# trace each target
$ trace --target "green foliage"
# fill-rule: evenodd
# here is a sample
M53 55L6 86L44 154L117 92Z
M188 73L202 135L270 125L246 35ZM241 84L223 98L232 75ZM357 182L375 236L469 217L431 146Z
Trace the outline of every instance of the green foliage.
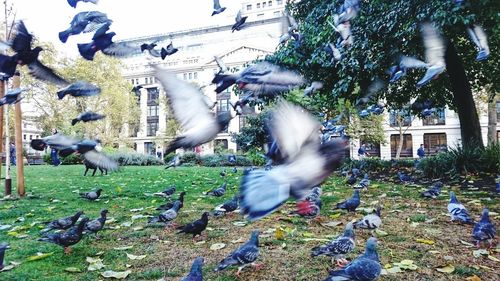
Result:
M69 165L82 164L83 162L83 160L81 156L76 154L72 154L66 157L59 157L61 161L61 165ZM43 154L42 158L44 162L50 165L52 165L52 161L50 153L45 153L47 154Z
M109 155L113 160L117 161L120 166L129 166L131 165L138 166L163 165L164 163L162 160L152 155L147 155L139 153L132 152L126 151L119 151Z
M253 148L258 150L262 150L266 142L266 122L269 117L269 112L265 111L258 115L252 116L246 116L246 125L241 129L239 133L234 136L236 142L240 149L245 152Z
M250 149L246 154L247 158L256 166L261 166L265 165L266 161L265 157L264 156L261 152L255 149Z
M200 163L200 159L199 155L193 152L185 152L182 156L182 163L183 165L189 163L193 164L194 165L199 165Z
M414 167L414 159L387 160L383 160L379 158L374 158L368 157L363 160L364 161L348 159L341 165L341 170L351 170L352 168L356 168L361 169L366 171L379 172L389 172L391 169L408 168Z
M201 165L207 167L214 167L225 166L228 158L222 155L214 154L211 155L206 155L202 157L201 158Z

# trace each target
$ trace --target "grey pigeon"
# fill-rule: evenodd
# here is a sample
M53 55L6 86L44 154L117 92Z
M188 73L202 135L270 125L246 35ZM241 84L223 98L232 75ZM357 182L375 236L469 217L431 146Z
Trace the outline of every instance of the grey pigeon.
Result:
M473 237L476 241L476 245L479 247L481 242L486 241L490 242L489 243L490 248L491 247L496 234L496 230L494 225L491 221L489 217L489 210L485 207L482 212L482 216L480 221L475 224L472 235Z
M175 201L173 207L163 212L157 216L149 219L148 223L150 224L155 223L160 223L169 224L177 217L179 209L180 209L181 202L179 201Z
M323 83L321 82L315 81L313 82L312 82L310 86L307 87L304 91L304 96L308 96L318 91L323 87Z
M460 203L456 197L455 193L452 191L450 191L450 201L448 204L447 209L451 216L451 221L453 221L457 220L462 223L472 224L474 223L465 207Z
M377 280L381 273L381 267L379 257L377 251L377 239L373 237L368 239L366 245L366 249L364 254L358 257L342 269L329 272L329 277L324 281L345 281L349 280L358 281L370 281Z
M254 230L251 235L251 239L231 253L224 259L222 260L214 271L221 271L232 265L239 265L238 270L236 274L238 276L243 268L249 265L253 265L258 267L255 263L259 255L259 239L258 241L259 234L259 230Z
M338 8L338 14L334 14L335 20L335 25L339 25L338 24L347 22L355 18L360 9L360 5L359 0L344 0L343 4Z
M235 22L232 27L232 32L237 31L239 31L245 27L245 23L248 17L246 16L243 17L242 15L242 11L240 9L240 12L239 10L235 19Z
M74 126L76 124L81 121L85 123L87 122L99 120L105 118L105 115L102 115L91 111L88 111L81 113L75 118L71 120L73 121L70 123Z
M202 266L203 268L204 258L202 257L197 257L194 261L190 270L189 274L180 280L181 281L203 281Z
M100 189L96 189L98 190L88 192L80 193L80 197L87 199L91 201L94 201L99 198L103 189L99 188Z
M82 33L88 33L96 31L104 25L112 22L112 20L108 19L106 14L101 12L95 11L87 11L76 14L70 23L70 27L63 31L59 32L59 38L64 44L67 40L70 35L76 35Z
M382 207L378 206L374 213L369 214L365 216L360 220L354 223L354 228L358 228L365 229L373 230L379 228L382 223L381 218L381 208Z
M180 202L180 206L179 209L183 207L184 197L186 193L184 191L180 193L179 197L176 201L172 202L167 203L159 206L156 210L167 210L172 208L175 202L178 201Z
M218 197L220 197L224 195L226 191L227 186L227 182L224 182L223 184L216 188L207 192L206 195Z
M325 245L313 248L311 254L312 258L313 257L324 255L330 256L337 260L337 265L341 266L342 264L346 264L347 260L343 256L351 252L355 247L355 236L353 228L353 224L351 222L347 224L343 234Z
M10 104L8 105L14 104L20 101L21 101L22 98L21 93L25 91L24 89L17 88L15 89L10 89L5 96L0 99L0 106L2 106L6 104Z
M213 16L221 13L225 11L226 9L226 7L221 7L219 0L213 0L213 11L211 16Z
M145 43L141 45L141 51L144 52L145 50L148 51L149 54L154 57L161 57L161 51L156 50L155 47L158 45L155 43L151 43L149 44Z
M354 188L358 188L365 189L369 187L370 183L370 181L368 173L365 173L364 177L360 181L357 185L354 186Z
M434 79L435 79L442 73L446 70L445 58L445 50L446 52L445 42L442 36L438 31L436 27L431 23L425 23L421 25L421 31L424 45L425 49L426 60L427 62L425 68L426 68L426 72L424 76L421 80L417 82L417 89L427 84Z
M64 88L60 89L57 93L59 99L63 99L66 95L70 95L74 97L91 96L97 95L101 92L100 88L90 83L83 81L78 81L72 84L71 84Z
M281 24L282 34L279 39L279 44L283 44L287 42L298 29L298 25L294 18L287 12L285 11L281 19Z
M425 191L421 193L421 197L434 199L438 197L440 195L441 189L443 186L444 185L440 182L437 182L430 187L430 188Z
M176 187L175 185L171 185L170 187L161 192L163 196L169 197L173 195L176 191Z
M98 4L99 0L67 0L68 3L71 7L76 8L78 2L85 2L89 3Z
M227 201L220 205L216 206L213 212L213 215L216 217L221 217L225 215L238 209L239 204L238 203L238 195L235 195L232 199Z
M83 236L83 231L86 224L89 220L88 218L83 218L76 227L74 226L68 230L64 232L58 233L47 233L41 238L37 240L39 241L53 243L59 245L63 247L66 254L70 254L71 250L69 247L79 242Z
M87 222L87 224L85 226L85 231L88 232L96 234L97 237L97 232L101 231L104 227L107 217L108 210L107 209L103 209L100 213L100 217L94 220Z
M46 228L42 230L42 232L46 232L51 230L64 229L62 230L67 229L73 226L77 221L83 213L83 211L79 211L74 215L70 216L51 221L46 223Z
M354 190L352 197L346 200L336 204L336 207L333 209L344 209L348 211L349 212L355 212L356 208L359 206L360 202L359 190Z
M141 53L141 49L135 45L133 45L127 42L114 42L112 38L117 34L114 32L106 32L109 28L110 23L107 23L97 30L93 37L91 42L88 43L78 44L77 45L80 55L84 58L88 60L93 60L95 54L99 51L108 56L119 57L126 57L139 54Z
M181 163L181 159L179 155L177 153L168 164L165 168L166 169L173 167L174 168L180 165Z
M166 48L162 48L160 52L162 60L163 60L168 56L175 54L177 51L178 53L178 48L176 48L173 46L173 42L170 42L167 46Z
M217 136L218 133L227 127L232 118L231 112L227 111L214 116L210 109L207 107L202 94L192 85L177 78L176 75L167 70L154 67L155 71L155 76L161 83L170 101L170 105L173 111L174 116L185 132L170 143L165 152L165 156L179 148L192 148L196 146L210 141Z
M4 242L0 244L0 272L4 267L4 257L6 249L9 247L9 244L5 242Z

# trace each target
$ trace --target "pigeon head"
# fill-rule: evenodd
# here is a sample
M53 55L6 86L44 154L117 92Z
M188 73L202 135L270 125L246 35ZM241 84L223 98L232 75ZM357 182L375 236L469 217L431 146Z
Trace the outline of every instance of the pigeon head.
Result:
M85 217L80 221L80 222L78 226L77 230L79 233L83 232L83 231L85 227L85 226L89 220L89 218Z
M354 238L354 235L353 224L354 223L350 222L346 225L346 227L344 231L343 236L346 237Z
M197 257L194 261L191 268L191 272L200 272L202 271L202 267L204 262L204 258L202 257Z
M364 176L365 179L368 179L369 178L368 173L365 173Z
M219 125L221 129L221 130L225 129L228 125L232 118L230 111L226 111L226 112L219 113L217 116L217 122Z
M204 220L208 220L209 214L209 212L204 212L202 215L202 219Z
M489 215L489 210L486 208L484 208L482 212L481 222L486 223L490 222Z
M375 211L376 215L380 217L381 215L381 206L378 206L376 210Z
M377 239L375 237L371 237L367 240L366 247L366 251L367 253L371 253L375 252L376 254L377 247L377 243L378 245Z
M39 46L36 47L31 51L37 55L42 51L43 51L43 48Z
M102 217L105 217L107 215L108 211L107 209L103 209L103 211L102 209L100 213Z
M98 196L100 195L103 190L104 189L99 188L99 190L98 188L96 192Z
M459 202L456 197L455 193L452 191L450 191L450 203L456 203L458 204Z
M84 212L80 210L80 211L77 212L72 218L73 221L77 221L79 218Z
M438 188L442 188L443 187L443 183L439 181L435 183L434 182L434 187Z
M258 238L260 233L260 231L258 230L254 230L251 234L251 236L250 241L254 244L258 246L259 244Z
M183 199L186 193L185 191L184 191L180 193L179 198L181 201Z

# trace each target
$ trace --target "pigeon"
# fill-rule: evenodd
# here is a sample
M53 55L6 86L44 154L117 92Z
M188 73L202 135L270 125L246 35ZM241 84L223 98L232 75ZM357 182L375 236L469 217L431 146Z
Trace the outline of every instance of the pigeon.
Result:
M108 24L112 23L112 20L108 19L106 14L101 12L95 11L88 11L76 14L70 23L70 27L63 31L59 32L59 38L61 42L66 43L67 39L72 35L76 35L82 33L88 33L93 32L101 28L104 24Z
M294 33L299 27L296 21L289 13L285 11L281 19L281 24L282 34L279 39L279 43L280 45L285 43L291 38Z
M128 43L124 42L113 42L112 39L116 34L115 32L107 32L106 28L109 28L110 23L106 24L97 31L92 39L92 42L88 43L83 43L77 44L80 55L84 58L88 60L92 60L97 52L100 51L104 54L109 56L120 57L125 57L136 54L140 54L140 48L133 46Z
M398 175L399 180L403 183L407 183L412 181L412 179L411 175L403 173L404 172L398 171L397 175Z
M420 88L428 83L433 79L436 79L439 75L445 71L446 67L444 58L446 49L444 40L441 35L436 28L432 23L424 23L421 27L421 31L425 48L426 58L427 63L426 66L426 72L424 76L421 80L417 82L417 88Z
M221 271L232 265L239 265L236 275L239 276L239 275L243 268L249 265L252 265L258 268L261 266L254 264L259 255L259 239L258 241L259 234L259 230L254 230L251 235L251 239L238 248L221 261L215 270L216 272Z
M171 41L167 46L166 48L162 48L160 52L162 60L163 60L168 56L175 54L177 51L178 53L178 48L173 47L173 43Z
M378 279L381 273L381 266L379 257L377 251L377 238L371 237L367 240L365 253L355 259L344 268L339 270L331 271L329 273L329 277L324 281L358 280L371 281Z
M183 233L192 234L194 239L197 235L201 235L201 234L206 228L208 224L208 218L209 214L208 212L204 212L201 218L183 226L176 228L181 230L180 231L176 233Z
M166 169L173 167L174 168L180 165L181 163L181 159L179 155L177 154L176 154L165 168Z
M150 224L155 223L160 223L169 224L177 217L179 209L180 209L181 203L180 201L175 201L172 208L169 209L161 213L157 216L149 219L148 223Z
M236 164L237 160L236 157L237 156L233 154L229 154L228 157L228 162L231 164Z
M478 53L476 57L476 61L481 61L486 60L489 56L490 52L488 44L487 36L483 28L476 24L467 28L467 33L468 31L469 36L478 49Z
M360 220L354 223L354 228L358 228L365 229L373 230L379 228L382 223L381 218L381 208L379 205L375 211L375 213L372 213L365 216Z
M7 104L11 105L19 102L22 98L21 93L25 91L24 89L17 88L15 89L8 90L8 91L6 95L0 99L0 106Z
M41 231L43 232L47 232L51 230L55 230L60 229L64 230L69 228L73 226L77 221L83 213L83 211L79 211L74 215L70 216L51 221L46 223L46 228Z
M243 215L247 215L248 220L253 221L261 218L277 210L290 196L298 200L305 199L311 187L321 184L339 165L343 157L343 152L347 142L343 139L334 140L321 144L319 136L319 131L321 124L311 115L302 108L284 101L280 101L272 112L267 125L273 138L277 141L281 156L284 162L269 171L263 170L248 171L244 173L240 186L240 206Z
M67 0L68 3L71 7L76 8L78 2L85 2L89 3L98 4L99 0Z
M77 226L74 226L68 230L64 232L58 233L47 233L41 238L37 240L39 241L53 243L64 247L64 252L69 255L71 252L70 246L74 245L80 241L83 236L82 232L84 231L85 226L89 220L89 218L84 217Z
M151 43L149 44L145 43L141 45L141 52L144 52L144 50L147 50L150 55L154 57L161 57L161 50L159 51L154 48L158 45L155 43ZM164 59L163 57L162 59Z
M349 177L347 178L346 183L350 185L352 185L356 183L357 177L354 173L351 173Z
M159 206L156 210L167 210L172 208L174 204L175 203L170 202ZM175 201L174 202L178 201L180 202L180 206L179 209L183 207L184 197L186 193L184 191L180 193L179 198Z
M9 247L9 244L5 242L4 242L0 244L0 273L4 266L4 257L6 249Z
M485 241L489 241L489 245L491 248L493 240L496 234L496 230L494 225L491 221L489 217L489 210L485 207L482 212L482 216L480 221L475 224L472 235L475 240L477 241L476 243L477 247L479 247L481 242Z
M304 91L304 96L308 96L318 91L323 88L323 83L321 82L315 81L313 82L312 82L310 86L307 87Z
M171 185L170 187L161 192L162 195L168 197L172 196L176 191L176 189L175 185Z
M67 85L68 83L66 80L58 75L50 68L41 63L38 59L40 53L43 49L42 47L38 46L32 49L31 47L34 38L32 34L29 33L23 21L19 21L17 25L17 32L12 42L3 44L10 46L15 53L13 56L9 56L0 54L0 71L4 73L7 77L11 77L15 75L17 65L27 65L29 69L29 74L40 80L49 82L58 85Z
M94 201L99 198L103 189L100 188L95 191L86 192L84 193L80 193L80 197L87 199L91 201Z
M334 15L335 20L335 24L336 26L342 23L344 23L350 21L350 20L355 18L360 9L360 5L359 0L344 0L343 4L338 8L338 14Z
M221 112L215 117L204 101L203 96L194 86L177 78L176 75L164 69L153 66L155 70L155 77L159 80L163 87L169 100L174 116L184 129L184 133L171 142L165 152L165 156L179 148L192 148L212 140L220 132L227 127L232 117L230 111Z
M500 174L495 180L495 184L496 192L499 193L500 193Z
M229 200L218 206L216 206L213 212L214 217L221 217L225 215L238 209L238 199L239 201L238 195L236 195L230 200Z
M322 191L320 186L316 186L311 189L311 192L307 195L303 201L297 203L297 211L292 212L292 214L297 214L306 218L311 219L317 217L320 213L322 204L320 196Z
M361 171L357 168L352 168L351 170L352 174L356 176L357 177L359 177L361 175Z
M227 174L227 173L226 169L222 169L224 170L220 170L222 171L219 173L221 177L225 177Z
M346 200L336 204L336 207L333 209L344 209L348 211L349 212L355 212L356 208L359 206L360 202L359 190L354 190L352 197Z
M457 220L462 223L472 224L474 223L465 207L458 201L454 192L450 190L450 201L448 204L447 209L451 216L451 221L453 221Z
M237 173L238 171L236 167L233 167L232 170L233 173Z
M239 10L235 19L235 22L231 28L232 30L232 32L237 31L239 31L245 27L245 23L248 17L246 16L242 17L242 12L240 9L240 12Z
M80 113L76 118L72 119L72 123L71 121L72 126L73 126L79 122L81 121L85 123L87 122L100 120L101 119L105 118L105 115L103 115L90 111L85 111L87 112Z
M97 95L101 92L100 88L88 82L84 81L78 81L76 82L71 84L61 89L57 92L58 98L59 99L63 99L66 95L70 95L74 97L91 96Z
M317 257L315 256L325 255L334 257L337 261L337 265L340 266L347 263L347 260L343 256L351 252L355 247L355 236L353 228L353 224L351 222L347 224L343 234L325 245L316 247L311 250L311 257Z
M241 72L228 74L216 74L212 82L217 85L216 92L219 93L225 90L231 85L236 84L240 90L251 91L255 97L262 95L268 95L273 96L304 84L304 79L299 75L294 72L283 69L268 62L260 62L256 64L248 67Z
M216 188L207 192L206 193L205 195L213 196L218 197L220 197L224 195L226 191L227 186L227 182L224 182L223 184Z
M221 7L220 2L219 0L213 0L214 5L213 7L213 11L211 16L213 16L221 13L225 11L226 9L226 7Z
M356 186L355 184L354 188L358 188L365 189L369 187L370 183L369 177L368 173L365 173L364 176L364 178L360 180L360 181Z
M218 58L220 57L214 56L214 59L217 64L219 68L218 74L223 74L229 72L229 70L222 60L222 59Z
M104 227L106 221L106 217L108 212L108 210L104 209L100 211L100 217L94 220L87 222L85 226L85 231L88 232L96 234L97 237L97 232L101 231Z
M203 278L202 269L204 261L203 257L197 257L194 261L190 270L189 274L180 280L181 281L203 281Z
M444 185L440 182L436 182L435 184L425 191L421 193L421 197L434 199L438 197L441 191L441 189L443 186Z
M424 117L428 117L432 115L436 112L436 108L427 108L423 110L422 109L421 115Z

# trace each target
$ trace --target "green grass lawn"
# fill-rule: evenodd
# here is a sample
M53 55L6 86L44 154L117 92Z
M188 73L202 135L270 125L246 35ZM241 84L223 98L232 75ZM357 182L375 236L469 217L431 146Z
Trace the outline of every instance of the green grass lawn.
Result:
M500 261L499 247L490 251L489 255L473 256L474 247L470 247L472 227L450 223L446 208L448 197L449 186L436 201L420 199L418 195L422 188L417 186L403 186L390 183L373 183L369 190L361 193L362 204L355 215L332 210L334 203L350 196L352 192L342 178L332 177L323 186L323 205L321 222L308 222L301 218L288 216L288 212L294 208L294 203L290 202L268 218L242 226L233 225L234 221L244 221L239 215L217 219L210 217L206 239L197 243L193 242L190 235L183 235L162 227L146 227L147 216L158 214L155 208L165 202L163 198L149 195L174 183L178 192L187 191L185 203L175 223L183 224L199 218L203 211L211 211L214 206L232 197L237 191L242 169L235 175L228 170L228 191L223 198L205 197L202 193L222 183L223 179L219 176L220 168L189 167L165 170L161 167L124 167L122 171L105 176L83 177L83 166L26 166L26 190L33 195L26 199L0 201L0 225L11 225L18 230L9 229L0 231L0 242L7 241L11 247L6 253L6 264L12 261L22 263L9 271L0 272L0 280L100 280L102 272L107 270L122 271L131 270L127 280L178 280L188 272L194 257L205 256L204 280L323 280L332 266L330 258L324 257L310 258L310 249L322 243L319 239L330 239L342 232L346 222L362 217L364 212L378 204L382 205L383 233L379 234L379 254L383 265L396 263L406 259L413 261L419 268L382 276L380 280L463 280L475 274L483 280L499 280ZM41 222L73 214L80 209L93 220L104 207L109 210L108 218L113 219L100 234L100 240L88 235L74 247L72 255L65 255L62 248L56 245L37 241L40 236ZM259 271L247 267L239 278L235 277L236 267L219 273L212 272L219 261L249 237L250 232L255 229L261 229L259 262L266 266ZM499 212L499 199L494 195L478 191L458 190L458 197L477 221L484 205L490 207L490 211ZM347 257L353 258L363 251L365 242L372 234L367 231L356 231L356 250ZM105 189L100 201L92 202L79 198L78 193L100 187ZM100 258L106 267L93 271L88 271L87 257ZM435 267L451 265L455 268L454 273L440 273ZM53 253L45 259L26 261L38 253ZM275 234L277 227L285 231L284 240L277 240ZM126 254L147 255L142 260L131 260ZM214 243L225 243L225 247L218 250L209 250ZM421 243L417 239L431 240L433 245ZM498 228L498 214L492 214ZM130 249L118 250L130 245Z

